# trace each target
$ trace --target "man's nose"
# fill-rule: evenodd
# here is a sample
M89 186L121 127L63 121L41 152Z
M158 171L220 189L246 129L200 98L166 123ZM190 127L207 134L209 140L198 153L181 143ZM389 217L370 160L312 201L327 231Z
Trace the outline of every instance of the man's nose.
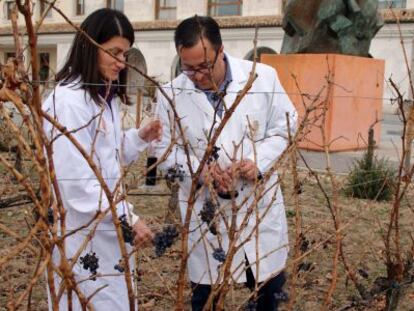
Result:
M203 79L204 75L203 73L196 71L193 77L193 78L195 81L199 81Z

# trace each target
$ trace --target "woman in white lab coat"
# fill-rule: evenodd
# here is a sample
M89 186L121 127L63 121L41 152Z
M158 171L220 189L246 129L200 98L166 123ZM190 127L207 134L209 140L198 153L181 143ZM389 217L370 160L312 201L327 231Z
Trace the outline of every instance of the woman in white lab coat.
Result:
M160 138L162 128L157 120L140 129L121 130L119 102L127 103L125 83L126 79L126 68L123 62L128 51L134 42L134 32L132 26L123 13L109 9L100 9L89 15L81 25L82 32L77 33L65 64L56 77L58 84L43 105L43 110L68 130L92 159L104 179L106 184L116 197L122 194L122 187L116 189L122 174L121 168L133 162L152 140ZM94 293L90 303L94 310L129 310L129 302L124 275L113 268L122 257L107 198L91 167L72 142L58 131L50 122L45 122L44 127L46 133L52 142L54 164L60 193L66 213L66 232L85 226L85 228L65 238L66 258L73 259L81 248L81 254L72 269L77 281L88 279L79 283L79 288L84 296L88 297ZM125 215L135 235L131 245L140 246L152 240L153 235L142 219L132 213L132 205L122 199L116 206L118 217ZM106 212L93 237L82 250L81 246L97 221L90 223L98 211ZM59 303L59 310L68 310L68 302L66 290ZM73 310L82 310L76 294L72 293ZM98 267L85 267L85 260L98 258ZM115 57L98 48L87 39L85 33ZM62 280L55 274L55 291L58 292ZM59 265L59 254L56 248L53 257L54 265ZM127 251L131 252L131 246L127 243Z

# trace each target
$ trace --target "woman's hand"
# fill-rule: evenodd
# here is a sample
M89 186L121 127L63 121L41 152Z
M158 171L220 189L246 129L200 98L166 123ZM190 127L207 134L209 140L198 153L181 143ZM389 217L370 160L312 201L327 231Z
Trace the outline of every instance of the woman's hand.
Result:
M144 126L140 128L138 134L140 138L147 142L150 142L154 140L160 141L162 136L162 125L160 119L156 119L149 122L149 123Z

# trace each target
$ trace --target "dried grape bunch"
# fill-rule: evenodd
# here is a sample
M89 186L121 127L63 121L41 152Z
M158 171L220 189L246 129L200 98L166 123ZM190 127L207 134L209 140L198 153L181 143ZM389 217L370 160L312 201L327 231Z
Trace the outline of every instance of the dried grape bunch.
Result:
M49 225L53 225L54 223L54 218L53 209L49 207L48 210L47 214L47 218Z
M313 270L314 268L312 263L305 261L303 262L302 262L298 265L297 270L298 274L301 271L305 271L303 272L309 271L309 272Z
M177 180L183 183L185 175L185 171L183 169L183 165L179 164L174 164L176 165L169 168L168 169L165 176L166 181L169 182L173 183Z
M368 279L369 278L369 274L366 269L360 268L357 270L359 274L360 275L365 279Z
M128 223L127 218L125 214L119 217L123 238L125 242L126 243L130 243L128 244L133 245L134 235L134 233L132 229L132 226Z
M299 237L300 243L300 249L302 253L304 253L308 251L309 249L310 242L309 241L305 236L301 233Z
M283 302L287 302L289 300L289 296L286 292L282 290L283 291L274 294L275 299L278 301Z
M212 200L208 198L204 201L204 202L203 206L199 214L201 220L207 224L211 233L215 235L217 234L217 230L216 225L214 221L215 213L219 206Z
M124 262L121 258L118 263L114 266L115 267L113 268L121 273L123 273L125 271L125 267Z
M226 254L222 248L220 247L213 249L213 258L218 261L222 263L226 260Z
M213 146L211 154L207 162L207 163L211 163L215 161L219 158L219 153L217 152L219 152L221 148L214 146Z
M257 309L257 302L253 300L249 300L245 306L245 311L256 311Z
M80 264L83 265L83 269L88 270L91 272L92 276L95 276L97 274L97 270L99 267L99 258L97 257L95 252L91 253L87 253L85 256L81 257L80 258ZM97 278L93 277L92 280L97 280L95 279Z
M154 238L153 241L155 248L155 253L157 257L158 257L162 256L165 252L167 248L171 247L174 242L178 236L178 232L175 226L173 225L169 225L165 227L164 227L163 231L156 233Z

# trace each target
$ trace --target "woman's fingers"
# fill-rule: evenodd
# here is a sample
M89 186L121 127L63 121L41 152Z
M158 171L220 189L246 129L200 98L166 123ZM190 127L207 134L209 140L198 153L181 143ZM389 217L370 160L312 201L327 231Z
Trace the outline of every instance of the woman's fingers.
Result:
M152 142L150 141L156 140L160 141L161 140L163 131L161 122L158 118L157 120L153 120L151 121L146 125L139 130L139 136L144 140L147 142Z

